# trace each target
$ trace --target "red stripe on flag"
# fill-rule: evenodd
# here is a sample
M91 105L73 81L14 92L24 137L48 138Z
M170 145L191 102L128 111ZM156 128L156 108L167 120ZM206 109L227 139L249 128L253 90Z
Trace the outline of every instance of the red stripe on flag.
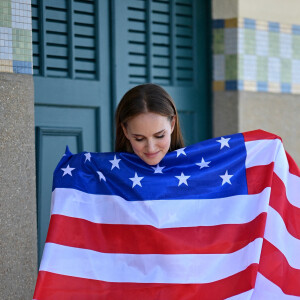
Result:
M248 168L246 170L246 174L248 190L248 194L256 194L260 193L267 187L271 187L272 181L272 179L274 164L273 162L268 165L257 166Z
M58 215L51 215L51 224L46 242L54 243L72 247L88 249L106 253L156 254L197 254L232 253L244 247L256 239L263 236L266 218L266 213L262 213L249 223L241 224L230 224L210 226L168 228L160 229L147 225L100 224L81 219Z
M245 142L253 141L258 140L275 139L279 139L282 141L281 137L280 137L277 135L261 130L253 130L255 131L251 131L242 133L244 137Z
M299 168L293 159L287 151L286 154L289 166L289 171L290 173L299 177L300 177L300 170Z
M300 208L293 206L288 200L286 194L286 189L284 184L280 178L274 173L273 177L271 193L270 200L270 206L276 210L281 216L289 233L296 238L300 240Z
M264 240L262 250L259 267L259 272L264 276L271 281L276 285L281 288L284 293L289 295L300 296L300 270L292 267L289 264L283 253L270 243L266 240Z
M67 300L71 299L76 300L82 300L86 299L93 300L103 299L116 300L124 299L137 300L166 300L170 299L175 300L212 300L210 299L219 300L224 299L245 292L254 288L258 265L253 263L243 271L221 280L214 282L202 284L177 284L155 283L129 283L107 282L61 275L42 271L39 272L36 289L34 295L34 299L41 300L53 300L62 299Z

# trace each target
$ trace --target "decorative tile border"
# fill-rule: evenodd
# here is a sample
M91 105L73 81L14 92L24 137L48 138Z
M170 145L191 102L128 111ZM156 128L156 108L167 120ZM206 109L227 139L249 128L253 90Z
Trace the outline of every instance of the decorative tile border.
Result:
M275 22L260 21L247 18L236 18L234 19L221 19L213 21L213 86L214 91L235 90L258 91L265 92L290 93L300 93L300 25L288 25Z
M0 72L32 74L32 42L31 9L31 0L1 0L0 3Z

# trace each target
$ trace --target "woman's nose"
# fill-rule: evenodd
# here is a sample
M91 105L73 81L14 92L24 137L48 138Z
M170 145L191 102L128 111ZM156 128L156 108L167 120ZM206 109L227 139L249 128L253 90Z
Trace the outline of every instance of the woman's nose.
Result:
M149 153L150 153L154 152L155 148L154 142L151 140L149 142L148 140L147 149Z

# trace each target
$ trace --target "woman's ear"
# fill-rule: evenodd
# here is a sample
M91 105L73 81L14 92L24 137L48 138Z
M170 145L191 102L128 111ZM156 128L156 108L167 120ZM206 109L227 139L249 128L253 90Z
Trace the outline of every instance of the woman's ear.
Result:
M130 139L128 137L128 133L126 128L123 123L121 125L123 132L127 139Z
M173 116L171 122L171 133L172 133L175 127L176 121L176 116Z

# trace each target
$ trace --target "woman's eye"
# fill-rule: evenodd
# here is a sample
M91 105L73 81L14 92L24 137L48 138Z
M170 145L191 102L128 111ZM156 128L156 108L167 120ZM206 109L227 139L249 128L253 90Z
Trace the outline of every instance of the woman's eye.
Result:
M158 136L155 138L159 138L159 139L164 137L166 135L160 135L162 136Z
M143 138L135 138L135 140L139 142L143 140Z

